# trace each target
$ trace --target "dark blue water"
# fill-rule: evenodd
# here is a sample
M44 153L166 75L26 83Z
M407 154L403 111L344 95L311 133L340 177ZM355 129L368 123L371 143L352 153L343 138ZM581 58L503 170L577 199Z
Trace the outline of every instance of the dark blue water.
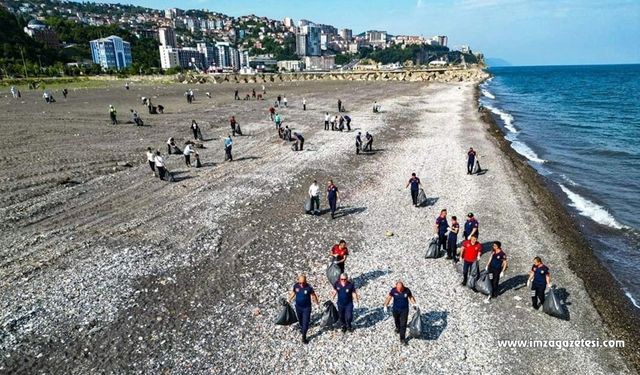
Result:
M567 224L578 226L591 243L596 254L612 273L636 307L640 308L640 65L608 65L602 66L507 67L489 69L494 77L482 85L481 103L495 114L515 150L527 158L532 166L559 187L558 192L576 218L576 222Z

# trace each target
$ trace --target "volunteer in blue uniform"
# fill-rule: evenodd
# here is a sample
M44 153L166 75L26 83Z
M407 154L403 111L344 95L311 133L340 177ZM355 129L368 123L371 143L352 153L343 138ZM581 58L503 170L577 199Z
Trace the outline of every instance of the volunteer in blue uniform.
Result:
M492 291L491 298L497 298L499 294L499 281L501 277L503 277L508 265L507 257L506 253L502 250L500 241L494 241L492 247L492 254L488 263L487 264L486 269L489 273L492 285Z
M348 279L348 275L346 273L342 273L339 280L334 285L333 297L337 297L337 306L342 332L347 332L345 331L353 332L353 326L352 328L354 301L359 304L359 297L356 291L355 285Z
M479 236L479 224L477 220L475 218L473 213L469 213L467 216L468 218L464 225L464 238L469 240L472 235L474 235L477 239Z
M447 253L447 259L451 259L455 262L457 262L457 252L456 254L457 246L457 237L459 232L460 226L457 220L457 216L451 216L452 221L450 225L448 234Z
M393 300L393 308L392 308L396 331L400 335L400 340L405 346L407 343L406 338L406 332L409 310L409 302L416 308L416 301L409 288L406 288L401 280L398 280L395 287L391 289L384 302L384 308L387 308L391 301Z
M302 341L305 345L308 343L307 334L309 328L312 306L312 302L319 306L318 298L312 286L308 284L304 275L300 275L298 278L298 282L294 284L289 294L289 303L291 303L295 297L295 305L296 313L299 323L302 336Z
M543 264L540 257L535 257L533 266L529 272L529 279L527 284L531 284L531 291L532 307L537 310L541 306L544 304L545 298L545 288L551 284L551 278L549 268Z
M447 209L442 209L435 223L435 232L438 236L438 250L442 249L446 251L448 250L447 243L447 238L446 233L449 226L446 218L447 214Z
M467 154L467 174L472 174L474 163L475 165L476 153L473 148L470 148Z
M334 219L335 217L335 212L337 208L337 202L339 199L339 194L337 186L334 184L332 180L329 180L329 182L327 188L327 198L330 208L331 214L331 218Z
M418 208L418 204L417 200L419 191L419 189L421 185L420 179L416 176L416 173L412 173L411 177L408 182L406 186L406 188L410 186L411 186L411 194L413 205Z

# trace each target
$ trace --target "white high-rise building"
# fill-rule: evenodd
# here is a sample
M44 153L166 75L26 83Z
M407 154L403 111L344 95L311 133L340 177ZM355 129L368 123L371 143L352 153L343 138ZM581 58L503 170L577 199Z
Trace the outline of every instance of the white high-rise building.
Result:
M177 41L175 32L172 28L168 27L162 27L158 29L159 44L162 45L170 47L177 47Z
M160 45L159 48L160 53L161 69L167 69L180 66L180 63L177 49L170 46Z

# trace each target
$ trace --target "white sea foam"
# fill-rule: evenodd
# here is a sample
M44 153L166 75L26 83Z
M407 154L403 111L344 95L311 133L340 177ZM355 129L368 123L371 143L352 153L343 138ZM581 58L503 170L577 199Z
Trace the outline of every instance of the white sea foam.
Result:
M626 228L618 222L616 220L605 208L589 200L570 190L562 184L559 184L560 187L570 200L571 201L570 206L574 207L580 214L591 219L597 223L616 229Z
M510 131L511 132L516 133L519 131L513 126L514 118L512 115L497 108L490 106L485 106L485 107L495 114L498 115L503 122L506 129Z
M492 93L485 89L482 89L481 91L483 95L491 99L495 99L495 97Z
M511 147L517 152L525 157L529 160L533 162L542 164L547 161L543 159L536 154L534 150L533 150L524 143L517 140L516 141L514 136L514 138L511 142Z
M629 298L632 303L636 308L640 308L640 304L634 299L630 292L628 292L625 288L625 295Z

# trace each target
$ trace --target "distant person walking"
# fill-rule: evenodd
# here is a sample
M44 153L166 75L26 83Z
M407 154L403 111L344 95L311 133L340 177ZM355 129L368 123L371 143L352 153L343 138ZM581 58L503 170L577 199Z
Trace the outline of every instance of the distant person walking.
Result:
M328 112L326 112L324 119L324 131L329 130L330 116Z
M225 161L233 161L232 152L233 141L231 135L228 135L224 142L225 154Z
M532 307L537 310L539 307L544 305L545 299L545 291L546 287L551 285L551 275L548 267L542 263L541 257L535 257L533 261L533 265L529 273L529 278L527 284L531 286L531 291Z
M126 84L125 82L125 89L128 90L130 89L128 81Z
M339 280L333 285L333 297L337 297L337 308L342 332L345 333L346 331L353 332L353 326L352 328L354 301L359 304L359 297L357 293L356 288L352 281L349 279L347 274L343 272L340 276Z
M339 98L337 102L338 112L342 112L343 110L342 102Z
M409 187L410 185L411 196L414 207L418 207L418 202L417 200L421 183L420 179L416 176L416 173L412 173L410 178L405 188Z
M239 91L236 87L234 94L234 100L240 100L239 93Z
M274 121L275 113L275 109L272 105L269 109L269 112L271 121Z
M394 320L396 332L399 334L401 343L407 346L406 333L409 311L409 304L413 305L416 309L416 301L410 289L405 286L402 280L398 280L394 288L392 288L385 299L383 307L387 309L392 300L393 302L392 312Z
M191 125L191 129L193 134L193 138L197 140L201 140L203 139L200 128L198 124L195 119L193 119Z
M117 112L113 105L109 105L109 112L110 118L112 125L116 125L117 123Z
M508 265L507 257L506 253L502 250L500 241L494 241L492 247L492 254L486 266L492 285L492 292L489 298L497 298L499 294L499 280L503 277Z
M236 136L237 132L236 128L237 122L235 118L235 116L231 116L230 120L229 120L232 133L232 136Z
M306 105L307 103L306 98L303 97L302 102L303 107L303 111L306 111Z
M62 91L63 96L65 100L67 99L68 91L66 88L63 88Z
M311 212L315 215L320 212L320 188L316 180L314 180L312 184L311 184L309 188L308 193L311 203Z
M161 180L165 180L164 179L166 172L164 161L160 153L160 151L156 151L156 155L154 159L155 167L158 172L158 175Z
M476 151L471 147L467 153L467 174L470 175L473 173L473 168L475 163L476 157Z
M309 328L312 308L312 302L319 306L318 298L312 286L307 283L306 276L300 275L297 281L293 286L289 296L289 304L295 299L295 307L296 313L300 327L300 331L302 335L302 341L305 345L308 343L307 334Z
M152 175L155 176L155 155L151 147L148 147L147 150L146 155L149 166L152 171Z
M344 115L344 118L346 122L345 124L348 132L352 131L351 130L351 120L350 116L346 115Z
M335 212L337 208L337 202L338 202L340 198L339 197L338 187L333 183L333 180L329 180L328 185L326 190L327 196L327 200L329 204L330 207L331 217L333 220L335 217Z

